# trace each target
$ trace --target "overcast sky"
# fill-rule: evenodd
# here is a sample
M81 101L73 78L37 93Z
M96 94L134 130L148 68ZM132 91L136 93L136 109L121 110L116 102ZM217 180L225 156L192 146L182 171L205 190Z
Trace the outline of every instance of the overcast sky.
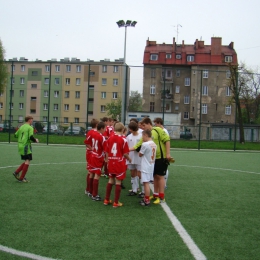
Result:
M212 36L222 37L222 44L227 45L233 41L234 47L237 52L239 62L245 62L248 67L255 68L260 65L260 45L259 22L260 0L254 0L245 1L239 0L220 0L216 1L206 0L184 0L180 1L170 0L159 1L155 0L134 0L128 1L114 0L5 0L0 0L1 11L0 20L0 37L6 50L6 59L24 57L30 60L48 60L52 58L76 57L83 61L90 59L97 61L107 58L112 60L124 57L124 28L119 29L116 23L119 20L137 20L136 28L127 28L127 36L126 59L127 64L135 66L142 66L144 48L148 38L159 43L172 43L173 36L177 39L177 27L178 23L178 43L184 40L186 44L193 44L196 39L203 39L206 45L210 45ZM131 68L131 90L138 90L142 93L142 68Z

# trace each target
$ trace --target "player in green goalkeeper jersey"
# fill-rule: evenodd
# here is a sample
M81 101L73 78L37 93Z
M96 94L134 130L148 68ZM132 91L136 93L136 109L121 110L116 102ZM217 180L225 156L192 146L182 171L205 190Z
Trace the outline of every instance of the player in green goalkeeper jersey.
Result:
M28 181L25 177L26 174L28 170L30 163L32 159L32 148L31 143L34 142L39 143L38 139L34 138L33 133L34 135L34 130L32 126L33 118L32 116L28 116L26 117L25 118L25 123L16 131L15 136L18 140L18 150L21 156L21 159L24 160L24 161L13 174L16 179L20 182L28 182ZM20 172L22 172L22 173L20 177Z

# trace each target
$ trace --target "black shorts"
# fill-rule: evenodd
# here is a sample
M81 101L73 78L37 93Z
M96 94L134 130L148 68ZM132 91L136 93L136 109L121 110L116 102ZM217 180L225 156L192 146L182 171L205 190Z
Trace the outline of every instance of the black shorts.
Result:
M153 175L165 176L166 174L166 173L168 166L167 159L163 158L164 159L156 159L155 162L154 170Z
M30 160L31 162L32 158L32 154L27 154L29 155L21 155L21 159L24 160Z

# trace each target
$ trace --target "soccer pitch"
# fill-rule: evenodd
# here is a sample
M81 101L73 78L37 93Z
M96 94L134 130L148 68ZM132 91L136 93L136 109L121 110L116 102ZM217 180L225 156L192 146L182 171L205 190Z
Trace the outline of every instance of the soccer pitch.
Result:
M102 202L93 201L84 194L86 173L85 146L45 145L33 144L33 160L26 176L31 183L18 183L12 175L14 171L21 162L17 149L17 144L0 144L0 259L37 259L41 260L58 259L68 260L89 259L95 260L106 259L170 259L260 259L260 253L260 152L250 152L171 150L171 154L177 161L170 166L166 192L166 204L143 207L138 204L140 198L126 196L131 185L129 172L124 182L126 189L122 190L120 201L124 203L123 207L104 206ZM107 178L100 178L99 195L104 199ZM115 196L113 188L111 200Z

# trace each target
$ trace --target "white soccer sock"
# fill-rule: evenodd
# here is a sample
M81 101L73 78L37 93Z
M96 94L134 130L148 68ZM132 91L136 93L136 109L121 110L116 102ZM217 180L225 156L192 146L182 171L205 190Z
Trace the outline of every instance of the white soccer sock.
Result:
M165 179L165 187L168 179L169 173L169 172L167 169L166 174L164 177Z
M131 181L132 191L135 191L135 185L136 187L135 182L135 177L131 177Z

